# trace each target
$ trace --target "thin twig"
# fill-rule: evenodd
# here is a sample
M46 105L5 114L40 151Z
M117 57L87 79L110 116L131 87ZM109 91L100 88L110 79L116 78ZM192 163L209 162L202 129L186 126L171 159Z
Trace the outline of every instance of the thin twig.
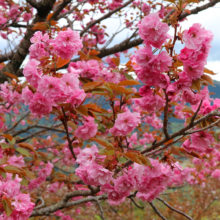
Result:
M174 211L186 217L187 219L192 220L194 219L192 218L183 212L176 209L169 205L167 202L160 198L157 198L157 200L161 201L161 202L173 211Z
M62 121L63 124L65 128L66 132L67 138L69 149L72 155L75 160L77 159L75 154L73 150L72 143L71 139L70 138L68 128L67 121L67 117L65 113L64 109L62 106L62 110L64 118Z
M154 205L152 202L149 202L149 203L159 217L164 220L167 220L159 211Z
M38 198L35 203L35 204L36 207L33 209L35 210L41 208L45 205L45 202L43 198L42 197L38 197ZM37 205L41 200L41 204L39 206L36 206Z
M129 197L135 206L140 209L144 209L144 207L138 205L135 200L131 197Z
M213 123L208 126L197 130L185 132L186 136L188 134L191 134L205 130L212 127L220 122L220 119L217 120L217 121Z
M102 220L106 220L104 216L104 212L100 202L95 196L96 200L96 201L99 207Z

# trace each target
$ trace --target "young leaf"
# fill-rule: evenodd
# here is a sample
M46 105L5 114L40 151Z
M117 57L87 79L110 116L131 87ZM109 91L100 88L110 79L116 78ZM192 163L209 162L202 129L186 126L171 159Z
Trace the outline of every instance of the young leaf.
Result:
M218 73L214 73L211 69L210 71L209 69L205 67L203 71L206 73L210 74L211 75L216 75Z
M7 140L12 141L13 137L12 135L8 134L3 134L2 136L6 138Z
M203 74L201 77L201 79L207 82L214 87L215 87L212 79L210 76Z
M5 143L1 143L1 147L2 149L6 149L11 148L11 146Z
M3 73L13 79L16 79L17 82L21 82L20 81L17 76L11 73L5 72L3 72Z
M13 210L9 201L7 200L9 199L2 199L3 206L5 211L6 215L9 217L13 211Z
M40 31L44 30L47 30L48 29L48 25L44 22L36 22L38 23L34 24L34 28L33 26L32 30L42 30Z
M81 88L84 89L85 92L91 91L100 86L105 82L90 82L86 84Z
M56 65L57 68L61 68L62 67L70 62L70 59L63 59L60 57L59 57L57 62Z
M126 81L122 81L117 85L122 86L129 86L136 85L140 85L140 82L139 82L135 80L124 80Z
M106 150L114 150L114 146L112 144L105 140L100 138L90 138L91 141L94 141L98 143L106 148Z
M16 148L15 150L24 156L29 157L30 157L29 152L26 150L22 148Z
M75 131L77 129L77 125L73 122L72 121L68 121L67 124Z
M79 106L79 107L75 109L79 114L86 116L88 116L88 111L87 107L83 106Z

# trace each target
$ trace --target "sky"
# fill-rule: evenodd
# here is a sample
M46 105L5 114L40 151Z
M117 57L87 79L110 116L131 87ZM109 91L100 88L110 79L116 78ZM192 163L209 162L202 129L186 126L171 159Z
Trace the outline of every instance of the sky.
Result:
M213 7L203 11L195 15L191 15L187 17L187 21L180 23L182 27L182 31L183 30L187 29L195 23L200 23L206 29L212 31L214 35L214 39L213 39L211 51L209 55L208 60L206 67L212 70L216 73L219 73L219 74L211 77L215 80L216 80L220 81L220 6L220 2ZM120 25L118 18L112 17L110 18L101 23L104 24L107 28L106 32L111 36L117 30ZM114 45L119 43L125 39L131 34L131 30L126 29L120 33L109 46L109 47L114 46ZM0 40L0 50L4 51L4 47L6 47L6 42L1 39ZM178 53L182 47L184 46L179 43L175 45L175 51ZM201 4L207 3L210 1L206 0ZM127 61L126 59L122 59L122 63ZM97 18L101 16L103 16L98 14L98 15L94 17ZM172 29L170 29L170 33L172 36ZM85 23L87 22L86 20Z

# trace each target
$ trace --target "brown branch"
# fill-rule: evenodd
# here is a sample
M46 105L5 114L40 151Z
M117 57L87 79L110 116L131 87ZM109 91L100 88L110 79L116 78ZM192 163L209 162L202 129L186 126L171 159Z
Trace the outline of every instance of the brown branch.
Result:
M201 107L203 100L201 100L199 105L196 111L191 119L190 124L191 126L193 124L194 120L195 120L198 113Z
M208 126L201 129L196 130L192 131L185 132L186 135L191 134L205 130L212 127L220 122L220 119L217 120L217 121L213 123Z
M156 153L163 150L167 149L167 148L175 143L176 143L184 137L183 135L177 139L171 143L170 143L155 150L148 152L150 153L143 154L147 157L148 157L152 155L156 155L154 154Z
M16 128L19 123L26 117L30 114L30 111L27 111L14 125L10 128L5 131L4 133L8 133L9 132L15 128Z
M85 0L81 2L80 2L71 9L68 11L57 16L57 20L64 17L69 14L73 12L78 6L88 1L89 0Z
M100 202L99 199L98 200L95 196L94 198L96 198L96 201L99 207L102 220L106 220L104 216L104 212Z
M35 0L26 0L27 2L28 3L33 7L37 9L41 8L40 7L40 3Z
M140 209L144 209L144 207L139 206L133 198L134 197L127 197L130 198L133 203L136 207Z
M169 205L167 202L160 198L157 198L157 200L161 201L161 202L173 211L174 211L186 217L187 219L192 220L194 219L192 218L183 212L176 209Z
M160 218L164 220L167 220L159 211L154 205L152 202L149 202L149 203L153 209Z
M66 131L67 138L68 144L69 149L72 155L75 160L77 159L75 154L73 150L72 144L72 140L71 142L68 129L67 120L68 120L64 110L62 106L62 110L64 118L62 121L63 124Z
M62 209L77 205L81 204L86 202L93 201L97 202L97 200L107 199L107 195L105 194L95 197L90 197L75 201L68 202L69 199L74 197L81 196L91 196L91 191L89 190L78 190L76 191L67 193L61 201L56 204L51 205L47 207L36 210L33 211L31 216L29 217L48 215L56 211ZM96 189L96 192L100 191L98 190L100 189Z
M45 205L45 202L43 198L41 197L40 197L36 200L35 205L34 211L35 210L41 208ZM38 207L37 205L41 200L41 203Z
M54 127L51 127L37 124L32 124L34 125L29 125L29 126L14 133L13 136L14 137L20 135L20 134L28 132L30 129L37 128L42 128L46 129L43 131L49 131L47 130L55 131L63 133L64 133L66 132L60 129L55 128L58 127L62 124L55 125Z
M130 0L126 2L126 3L119 7L111 11L103 16L96 20L95 20L87 25L84 29L84 30L81 31L80 36L83 36L84 32L85 33L92 27L96 24L102 21L103 20L108 18L113 14L119 11L123 8L125 7L134 1L135 0Z
M45 21L47 16L51 10L55 2L55 0L41 0L43 1L39 2L40 8L38 8L38 12L33 21L31 26L28 28L27 29L26 33L23 39L18 46L18 47L17 51L13 53L11 60L5 67L0 70L0 83L5 82L3 81L11 80L2 72L7 72L11 73L16 74L24 60L29 52L29 48L31 44L30 40L33 35L36 32L30 27L32 26L38 22L43 22Z
M165 91L166 102L164 110L164 114L163 125L163 131L166 138L169 139L170 136L168 132L168 113L169 101L168 96Z
M56 7L56 8L52 16L49 21L52 20L56 20L57 17L60 13L72 0L63 0L63 2L62 2L57 6Z
M176 132L171 135L170 136L169 140L170 140L184 134L185 132L203 121L204 121L210 117L215 116L220 116L220 112L218 112L218 108L217 110L215 110L204 116L195 121L194 121L192 125L190 124L188 125ZM143 154L151 151L152 150L156 149L159 146L163 144L168 141L165 137L163 140L162 138L162 140L158 142L146 149L141 152Z
M182 14L179 19L180 20L181 20L187 17L192 14L196 14L211 7L220 2L220 0L211 0L210 2L202 6L198 7L196 7L195 9L189 10L192 12L189 14L185 12L183 13Z
M204 116L195 121L191 124L189 124L183 128L176 132L170 135L169 139L165 138L160 141L156 143L154 143L148 148L141 151L141 154L147 154L145 153L150 152L156 149L160 146L166 143L166 142L179 136L185 135L185 132L192 128L196 125L204 121L210 117L215 116L220 116L220 112L218 110L220 109L217 109ZM128 160L123 167L127 167L131 165L133 162L130 160ZM117 173L121 170L116 168L115 173ZM158 149L160 150L164 149L162 148L163 149ZM181 136L180 139L182 138ZM172 144L171 142L170 144Z
M4 62L11 59L13 54L13 52L9 52L9 53L1 55L0 56L0 63Z

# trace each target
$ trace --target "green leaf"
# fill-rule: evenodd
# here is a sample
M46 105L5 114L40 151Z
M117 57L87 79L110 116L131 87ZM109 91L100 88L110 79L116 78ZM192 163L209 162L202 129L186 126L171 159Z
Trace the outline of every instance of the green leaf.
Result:
M13 140L9 140L9 142L12 146L13 145L16 143L16 139L14 138L11 139Z
M13 211L11 207L11 206L7 200L3 199L2 200L3 205L6 215L9 217Z
M114 146L110 143L107 141L103 139L97 138L90 138L91 141L94 141L98 143L106 148L106 150L114 150Z
M130 75L126 73L124 74L126 78L126 79L130 80L134 80L134 78Z
M2 143L1 146L2 149L6 149L11 148L11 146L5 143Z
M22 171L20 170L15 166L11 165L8 165L4 167L4 169L6 172L13 173L19 173Z
M27 179L26 179L23 177L21 182L20 183L21 185L28 186L28 182Z
M124 163L128 160L127 159L123 157L121 157L119 158L118 159L120 163Z
M36 177L34 173L28 170L24 170L25 174L25 176L31 179L36 179Z
M106 130L106 129L102 124L98 124L98 131L105 132Z
M15 150L24 156L30 157L29 153L26 149L20 148L16 148Z
M7 177L5 172L1 172L1 175L5 180L6 178Z

